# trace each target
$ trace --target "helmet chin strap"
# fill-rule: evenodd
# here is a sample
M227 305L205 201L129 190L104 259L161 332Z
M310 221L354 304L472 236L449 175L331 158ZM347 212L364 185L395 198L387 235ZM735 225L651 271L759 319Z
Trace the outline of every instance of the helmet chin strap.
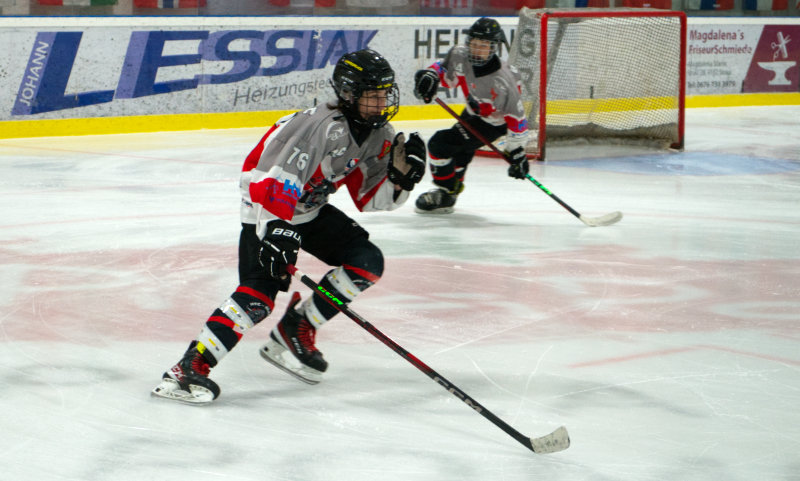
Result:
M492 55L485 59L480 59L476 57L472 56L469 59L471 64L476 67L481 67L487 64L491 60L494 55Z
M471 64L476 77L481 77L493 73L501 68L501 63L497 55L493 55L485 62L479 65L475 64Z
M373 129L377 129L383 127L388 121L387 116L382 114L380 115L374 115L369 117L366 121Z

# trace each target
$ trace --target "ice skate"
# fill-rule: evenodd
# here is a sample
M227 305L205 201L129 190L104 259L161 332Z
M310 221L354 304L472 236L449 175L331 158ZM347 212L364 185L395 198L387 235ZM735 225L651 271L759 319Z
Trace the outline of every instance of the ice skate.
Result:
M320 382L328 364L324 359L322 354L314 345L315 329L309 321L294 309L300 299L300 293L294 292L288 309L278 324L274 327L266 344L261 347L260 354L264 359L280 369L304 382L311 384L316 384Z
M453 212L457 197L463 188L463 184L460 184L455 190L449 191L440 186L420 195L416 201L415 212L422 214L448 214Z
M216 383L208 378L210 367L209 363L197 348L197 341L193 341L181 360L168 371L163 374L161 383L152 391L151 395L187 403L200 405L210 403L220 395L220 389Z

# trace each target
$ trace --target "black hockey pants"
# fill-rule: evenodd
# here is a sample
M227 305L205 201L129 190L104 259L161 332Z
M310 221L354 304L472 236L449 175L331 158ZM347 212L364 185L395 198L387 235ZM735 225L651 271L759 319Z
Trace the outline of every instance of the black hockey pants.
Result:
M369 234L359 224L332 205L326 204L321 208L317 217L310 222L294 225L302 237L301 250L306 251L330 266L343 267L350 280L361 290L368 288L378 280L383 273L384 261L382 253L379 248L369 241ZM268 316L274 307L274 301L279 290L279 284L270 278L266 269L259 262L258 255L261 245L253 224L242 224L239 246L239 286L231 297L245 312L255 325ZM207 321L207 326L229 351L237 344L241 336L232 323L220 309L216 309ZM315 295L314 303L322 315L328 319L334 316L339 311ZM319 282L323 287L340 298L348 298L336 290L326 276Z
M431 137L428 143L428 151L431 158L430 166L434 184L450 191L454 190L459 183L463 183L467 167L473 158L477 149L484 144L457 122L451 128L438 131ZM506 125L494 126L484 121L478 116L470 115L466 111L461 113L461 117L489 141L493 141L505 134L507 130Z

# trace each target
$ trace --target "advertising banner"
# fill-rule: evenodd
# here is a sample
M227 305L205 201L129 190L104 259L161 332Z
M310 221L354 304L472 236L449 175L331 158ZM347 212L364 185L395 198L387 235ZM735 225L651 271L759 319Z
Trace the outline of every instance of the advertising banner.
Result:
M403 105L421 105L412 95L414 72L443 57L453 45L464 42L464 33L475 19L465 17L121 17L0 18L0 84L0 121L134 116L168 114L225 113L294 110L333 99L329 81L333 67L344 52L371 47L385 56L396 70ZM780 19L782 23L728 19L725 23L712 19L690 19L687 35L687 95L799 91L800 21ZM508 38L513 41L517 17L499 17Z
M210 113L298 109L333 98L328 82L334 66L343 53L370 47L385 56L396 71L404 105L421 103L411 95L413 74L442 56L455 44L463 41L463 30L471 25L472 19L442 19L442 26L401 18L376 24L377 19L360 18L353 25L331 17L326 25L314 25L314 18L291 19L292 24L255 22L225 25L226 18L216 18L221 23L201 25L106 25L71 27L0 28L0 43L15 46L0 52L0 77L4 86L0 93L0 120L19 120L191 113ZM517 19L509 17L505 25L510 36Z
M784 92L800 92L798 81L800 74L797 66L800 59L800 25L718 24L695 25L689 24L687 46L687 95Z

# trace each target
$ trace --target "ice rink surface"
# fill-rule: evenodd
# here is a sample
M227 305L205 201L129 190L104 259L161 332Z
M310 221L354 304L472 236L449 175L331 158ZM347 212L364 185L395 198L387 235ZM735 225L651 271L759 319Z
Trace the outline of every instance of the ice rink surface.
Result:
M322 384L304 385L264 362L256 352L283 311L289 295L279 296L275 314L253 329L212 373L223 393L211 407L194 407L149 397L162 372L176 362L209 315L236 287L240 165L265 129L1 140L0 145L0 384L0 479L30 481L253 480L264 481L375 480L765 481L800 479L800 106L688 110L686 151L588 159L563 157L532 165L531 174L579 212L592 217L620 209L625 218L614 227L586 227L531 183L508 178L500 160L475 160L453 216L426 217L413 213L413 198L431 186L428 174L404 207L389 213L358 214L344 190L331 200L366 227L387 258L383 279L351 304L351 308L523 434L539 437L565 424L573 441L569 450L545 456L530 452L342 315L322 328L317 343L331 365ZM426 139L443 122L395 123L399 131L421 130ZM317 278L326 271L323 264L301 253L299 268Z

